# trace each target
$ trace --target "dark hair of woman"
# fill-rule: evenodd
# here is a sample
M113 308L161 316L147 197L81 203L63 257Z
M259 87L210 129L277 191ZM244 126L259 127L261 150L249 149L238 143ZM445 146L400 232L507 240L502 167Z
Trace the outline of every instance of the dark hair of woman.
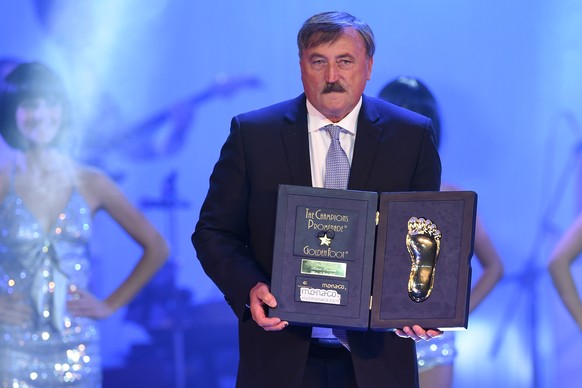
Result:
M433 127L436 145L439 146L441 133L441 123L438 105L434 96L425 84L421 81L417 79L409 77L401 76L389 82L380 92L379 98L427 117L431 119L433 123Z
M63 141L70 123L70 113L68 97L62 80L49 68L41 63L33 62L18 65L1 81L0 88L0 134L11 147L24 151L28 149L31 145L18 129L16 122L16 112L20 104L27 101L42 98L51 103L60 103L63 110L63 126L51 145L56 146L63 145Z

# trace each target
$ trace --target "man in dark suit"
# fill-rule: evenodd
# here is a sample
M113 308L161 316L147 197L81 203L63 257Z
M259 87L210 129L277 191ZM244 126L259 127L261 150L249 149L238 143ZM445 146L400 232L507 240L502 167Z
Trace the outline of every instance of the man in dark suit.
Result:
M434 142L430 120L380 100L362 95L371 74L375 44L372 32L366 24L350 15L342 12L327 12L313 16L304 23L298 35L301 74L305 93L294 99L234 117L231 123L231 131L210 179L210 187L192 238L199 259L206 273L217 285L239 319L239 336L240 356L237 387L250 388L297 387L416 387L418 383L414 340L427 340L441 333L437 330L427 330L417 325L390 332L348 331L349 350L338 344L328 329L289 325L275 316L267 317L266 307L276 308L276 298L270 291L277 193L279 184L324 187L325 157L331 140L323 127L332 123L341 127L340 142L350 162L348 189L380 192L438 190L440 183L440 161Z

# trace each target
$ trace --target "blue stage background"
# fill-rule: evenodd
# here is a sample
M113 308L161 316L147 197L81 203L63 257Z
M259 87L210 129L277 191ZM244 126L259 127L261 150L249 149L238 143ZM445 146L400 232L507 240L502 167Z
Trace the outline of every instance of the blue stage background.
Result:
M507 274L496 289L471 316L468 331L458 333L454 387L553 387L582 385L578 371L582 352L582 335L557 298L546 270L547 257L556 241L580 209L582 82L582 2L570 0L556 2L491 0L487 2L398 0L383 2L324 1L268 2L264 1L110 0L83 2L60 0L0 0L0 58L43 61L62 74L73 97L81 125L77 131L109 134L167 110L176 114L178 100L197 96L184 137L172 151L128 157L125 147L114 147L99 155L98 164L116 178L125 192L161 230L172 245L175 285L187 304L164 308L185 312L177 319L167 320L165 309L155 315L162 343L152 352L155 334L128 318L126 308L102 323L106 385L115 386L115 381L132 381L132 362L171 376L174 386L233 387L236 360L235 321L217 290L201 270L189 240L208 186L208 177L226 137L232 115L297 96L302 91L295 38L302 22L314 13L326 10L346 10L369 22L378 40L373 73L365 93L376 96L387 82L400 74L419 77L429 85L440 103L443 120L442 153L444 180L479 194L478 210L504 261ZM108 217L98 214L94 250L96 268L95 293L105 296L125 277L137 259L137 248ZM0 163L11 158L5 144L0 144ZM169 133L162 127L150 139L155 143ZM582 273L580 260L572 266L579 280ZM183 381L174 374L183 372ZM480 273L476 263L474 277Z

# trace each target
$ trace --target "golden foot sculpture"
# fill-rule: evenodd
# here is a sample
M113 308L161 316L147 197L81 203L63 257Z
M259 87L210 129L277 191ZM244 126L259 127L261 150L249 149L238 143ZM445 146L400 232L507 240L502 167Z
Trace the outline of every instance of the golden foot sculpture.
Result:
M411 269L408 284L408 293L411 299L416 302L424 302L431 294L433 289L435 277L436 263L439 255L441 234L436 225L431 220L422 218L411 217L408 222L408 232L406 238L406 246L410 256L411 262Z

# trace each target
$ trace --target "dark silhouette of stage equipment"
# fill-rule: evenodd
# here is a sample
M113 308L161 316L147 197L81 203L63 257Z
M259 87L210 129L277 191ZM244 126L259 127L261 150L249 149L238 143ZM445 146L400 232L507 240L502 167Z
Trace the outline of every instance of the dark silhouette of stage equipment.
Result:
M162 181L160 198L146 198L141 201L141 207L145 210L155 210L164 211L166 218L166 232L173 250L170 258L166 264L128 306L125 319L143 327L150 336L150 343L133 345L123 367L117 370L105 371L104 388L129 384L126 386L193 388L219 388L221 379L235 376L238 360L238 353L236 319L225 302L218 302L194 305L191 301L192 293L185 288L178 287L176 278L179 267L177 213L191 206L189 202L178 197L176 188L177 172L173 171Z
M202 104L214 98L223 98L230 97L243 88L255 88L261 86L261 82L257 77L243 75L231 76L220 74L210 85L201 91L174 103L138 123L129 126L118 123L110 123L103 127L101 120L97 123L82 123L83 127L88 128L81 142L79 151L80 156L85 162L95 165L102 165L105 158L114 153L118 154L124 158L135 161L150 160L173 155L180 151L187 140L187 136L191 129L195 111ZM110 103L102 105L105 111L95 116L100 117L117 116L106 111L117 109Z
M193 305L191 291L177 286L176 276L179 269L177 217L179 211L189 208L190 202L179 198L176 188L177 172L172 170L162 182L160 198L143 198L140 206L145 210L159 210L165 213L166 222L165 233L172 249L170 259L127 307L126 319L143 327L150 336L151 344L133 346L123 368L105 371L104 388L122 385L147 387L206 388L219 388L221 379L235 377L238 360L238 350L236 318L224 301ZM203 91L176 103L140 123L122 131L88 141L90 147L83 153L89 158L104 158L112 152L121 152L123 156L136 161L145 159L150 160L170 156L180 151L190 127L194 111L200 104L214 97L228 97L241 88L260 86L260 81L254 77L233 77L219 76L214 84Z

